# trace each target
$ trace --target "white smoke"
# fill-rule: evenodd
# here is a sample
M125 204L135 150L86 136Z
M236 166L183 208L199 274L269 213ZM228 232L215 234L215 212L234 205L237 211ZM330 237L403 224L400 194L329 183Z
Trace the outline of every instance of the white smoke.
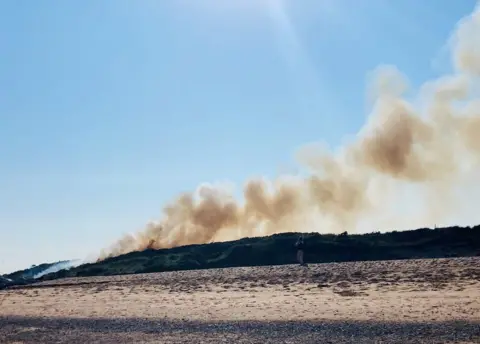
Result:
M69 260L71 261L62 262L55 264L44 270L34 275L34 279L37 279L45 275L63 270L68 270L72 268L76 267L82 264L84 260Z

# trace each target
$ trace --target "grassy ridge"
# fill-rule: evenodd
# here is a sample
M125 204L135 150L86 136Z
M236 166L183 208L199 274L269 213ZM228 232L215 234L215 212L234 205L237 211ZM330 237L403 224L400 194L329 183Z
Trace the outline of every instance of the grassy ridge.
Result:
M98 263L88 264L43 276L40 280L49 280L58 278L71 277L112 275L215 268L247 266L278 265L295 263L295 250L294 245L299 233L286 233L257 238L249 238L228 242L186 246L169 249L153 250L149 249L141 252L134 252L107 259ZM305 234L306 248L305 259L310 263L353 261L455 257L480 255L480 226L474 227L452 227L432 229L421 229L406 231L352 235L345 233L338 235Z
M13 280L17 280L23 278L31 278L35 275L55 265L61 263L65 263L69 261L57 261L59 262L48 263L44 263L39 265L35 265L27 269L19 270L2 276Z

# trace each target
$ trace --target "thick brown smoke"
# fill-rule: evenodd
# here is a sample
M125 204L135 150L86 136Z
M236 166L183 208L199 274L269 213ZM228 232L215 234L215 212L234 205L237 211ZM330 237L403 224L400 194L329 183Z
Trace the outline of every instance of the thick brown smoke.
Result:
M373 109L366 124L353 140L334 153L311 145L300 149L297 156L299 163L309 171L308 177L284 176L273 181L249 180L243 188L243 199L240 203L234 196L221 188L203 185L194 192L182 195L163 209L163 218L137 234L125 236L100 255L100 259L150 247L165 248L188 244L225 240L290 231L354 231L363 225L372 230L377 230L374 225L398 226L412 224L427 224L447 218L457 209L454 195L457 188L465 184L469 173L478 169L480 158L480 100L476 87L480 73L480 8L458 24L451 41L453 73L424 84L416 103L407 101L404 96L408 88L408 82L395 67L386 66L375 71L371 89ZM421 214L415 218L402 215L400 208L410 206L404 202L395 201L395 197L408 194L414 190L421 190L408 203L422 196Z

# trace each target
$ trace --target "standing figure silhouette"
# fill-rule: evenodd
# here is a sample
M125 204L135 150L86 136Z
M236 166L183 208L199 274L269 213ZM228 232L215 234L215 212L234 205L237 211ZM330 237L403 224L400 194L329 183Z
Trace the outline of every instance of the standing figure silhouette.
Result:
M298 239L295 245L295 246L297 250L297 259L298 263L302 266L306 266L304 259L305 244L303 235L301 235Z

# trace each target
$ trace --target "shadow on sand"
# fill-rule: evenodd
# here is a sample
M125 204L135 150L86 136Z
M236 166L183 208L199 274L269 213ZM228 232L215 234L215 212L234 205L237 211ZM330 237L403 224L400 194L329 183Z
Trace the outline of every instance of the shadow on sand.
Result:
M61 318L15 317L0 316L0 337L3 343L153 343L216 343L220 342L249 343L319 343L453 343L480 342L480 322L469 322L463 321L418 323L367 321L270 322L252 321L198 322L134 318L111 319L101 318Z

